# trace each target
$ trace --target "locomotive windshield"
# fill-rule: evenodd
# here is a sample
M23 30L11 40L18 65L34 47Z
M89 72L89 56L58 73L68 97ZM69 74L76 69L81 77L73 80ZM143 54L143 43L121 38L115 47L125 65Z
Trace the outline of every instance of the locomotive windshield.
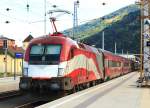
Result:
M60 59L60 57L61 45L43 45L40 44L36 45L32 45L30 50L29 61L30 64L40 64L38 65L43 64L48 64L46 65L51 64L58 64Z

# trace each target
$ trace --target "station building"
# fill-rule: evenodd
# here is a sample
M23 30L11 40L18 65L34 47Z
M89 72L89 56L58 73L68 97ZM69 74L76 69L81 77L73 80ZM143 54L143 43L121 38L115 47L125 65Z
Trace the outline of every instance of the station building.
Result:
M14 74L14 72L17 74L21 74L22 72L22 64L23 58L18 56L18 55L16 57L16 54L22 54L24 53L24 51L22 47L18 47L15 43L15 40L13 39L8 38L1 35L0 38L0 74L3 74L4 72L8 74L12 74L10 75ZM7 40L7 58L6 55L6 51L5 53L6 49L2 46L4 46L4 40Z
M30 35L26 37L23 42L23 49L25 50L27 47L29 43L33 38L33 37L34 36Z

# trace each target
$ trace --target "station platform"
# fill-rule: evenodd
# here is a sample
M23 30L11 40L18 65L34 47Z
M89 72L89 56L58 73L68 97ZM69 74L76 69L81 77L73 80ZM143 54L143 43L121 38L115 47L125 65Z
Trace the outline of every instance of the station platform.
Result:
M19 80L20 77L16 77L14 80L14 77L7 77L3 78L0 78L0 93L3 92L14 90L18 90L19 88L19 82L20 78Z
M150 88L138 88L136 82L139 76L139 73L135 72L133 72L131 73L118 78L116 78L112 80L98 85L82 91L69 95L59 99L43 105L36 107L37 108L149 108L150 106Z

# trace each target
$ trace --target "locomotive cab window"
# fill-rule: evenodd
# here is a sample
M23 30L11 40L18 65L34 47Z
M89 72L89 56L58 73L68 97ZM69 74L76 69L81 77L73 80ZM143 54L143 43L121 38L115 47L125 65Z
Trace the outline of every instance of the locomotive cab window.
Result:
M44 46L42 45L34 45L31 47L30 54L35 55L40 55L44 53Z
M31 47L30 54L29 59L30 57L30 64L58 64L60 59L61 45L32 45Z
M68 60L73 58L74 56L74 49L72 48L69 53Z

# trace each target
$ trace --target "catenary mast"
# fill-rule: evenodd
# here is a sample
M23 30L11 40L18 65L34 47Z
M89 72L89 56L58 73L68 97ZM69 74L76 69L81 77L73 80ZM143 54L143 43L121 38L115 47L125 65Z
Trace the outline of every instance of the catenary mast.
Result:
M140 53L141 57L140 56L141 60L141 65L140 72L140 76L141 80L143 77L146 83L144 84L147 85L150 80L150 0L140 0L141 14L141 49L140 47L141 51L140 49L141 55Z

